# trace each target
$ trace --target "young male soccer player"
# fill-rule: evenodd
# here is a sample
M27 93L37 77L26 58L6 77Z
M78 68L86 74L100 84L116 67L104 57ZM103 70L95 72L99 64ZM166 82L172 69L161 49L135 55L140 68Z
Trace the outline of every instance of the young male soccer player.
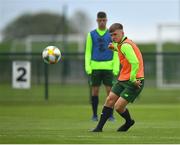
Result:
M117 131L127 131L135 122L131 117L131 116L127 108L128 103L133 102L140 93L142 90L144 86L144 72L143 59L140 51L136 44L125 36L124 37L123 25L119 23L115 23L110 26L109 31L111 35L113 41L118 43L118 46L116 50L118 51L119 58L121 65L121 70L119 75L118 80L113 86L111 91L108 96L104 105L100 119L96 128L91 131L96 132L102 132L103 127L111 113L114 107L121 117L125 118L125 123L121 126L119 127ZM109 47L110 49L114 49L110 43Z
M97 122L98 118L98 117L97 113L99 100L99 89L102 82L105 86L106 92L108 95L110 91L112 86L113 79L113 75L117 76L119 72L119 68L118 53L113 51L108 48L108 43L112 42L111 37L106 26L107 21L107 17L105 12L101 11L97 13L97 20L98 28L88 33L86 42L85 59L85 69L86 73L90 76L90 81L92 89L91 96L91 101L93 113L92 120ZM111 114L109 119L112 120L114 119L112 113Z

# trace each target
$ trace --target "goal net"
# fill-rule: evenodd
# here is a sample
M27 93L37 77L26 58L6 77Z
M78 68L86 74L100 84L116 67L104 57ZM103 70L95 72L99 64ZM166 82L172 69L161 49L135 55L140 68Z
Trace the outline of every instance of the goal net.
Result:
M158 25L157 30L158 38L157 36L156 59L156 79L157 87L160 88L180 88L180 23L163 23Z
M25 47L27 52L35 52L38 50L32 50L38 46L40 48L44 48L48 45L55 45L60 48L61 48L61 51L65 51L65 47L69 47L69 51L74 52L78 52L80 53L84 51L84 36L75 34L73 34L66 36L66 37L62 35L58 35L54 36L50 35L32 35L27 37L25 41ZM68 46L62 46L66 44L63 43L66 42L68 43ZM68 52L67 50L66 52ZM64 40L65 39L67 40Z
M85 37L82 35L78 34L68 34L68 36L58 35L30 35L27 37L21 40L18 39L13 41L11 45L10 52L24 52L28 53L35 52L42 52L43 49L49 45L55 45L59 48L60 48L62 52L75 52L80 53L84 52L84 45ZM65 47L65 42L67 43Z

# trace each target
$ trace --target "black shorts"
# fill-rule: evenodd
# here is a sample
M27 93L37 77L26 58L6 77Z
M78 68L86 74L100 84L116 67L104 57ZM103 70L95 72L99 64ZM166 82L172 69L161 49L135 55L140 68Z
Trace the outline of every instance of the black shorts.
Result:
M102 83L106 86L112 86L114 76L112 70L93 70L91 75L90 78L90 84L93 86L100 86Z
M144 80L141 80L142 86L141 84L141 88L137 88L132 82L128 81L117 81L113 86L111 91L120 97L121 97L128 101L129 102L133 102L138 96L144 87Z

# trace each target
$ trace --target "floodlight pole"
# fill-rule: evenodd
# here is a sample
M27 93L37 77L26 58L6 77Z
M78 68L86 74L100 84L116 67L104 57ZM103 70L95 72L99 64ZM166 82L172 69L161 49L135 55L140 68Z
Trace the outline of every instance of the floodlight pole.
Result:
M156 77L157 81L157 86L161 88L162 86L163 88L163 71L162 73L163 69L163 67L162 60L163 62L162 48L161 31L162 27L160 23L158 26L157 36L159 37L157 37L156 52L157 52L156 59L156 75L157 73Z
M179 12L178 17L179 15L179 22L180 20L180 0L179 1Z
M62 32L62 45L64 49L65 54L66 53L68 52L68 47L67 42L68 36L67 38L68 33L67 18L67 9L68 9L66 5L64 5L63 8L63 17L62 30L61 28ZM63 76L62 80L62 84L64 84L66 80L66 78L68 71L68 59L65 59L63 63L63 67L62 76Z

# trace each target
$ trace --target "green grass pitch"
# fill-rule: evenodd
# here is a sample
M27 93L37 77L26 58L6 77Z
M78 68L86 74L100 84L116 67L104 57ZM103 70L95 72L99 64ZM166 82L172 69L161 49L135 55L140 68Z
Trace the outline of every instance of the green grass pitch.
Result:
M70 104L42 103L23 103L18 104L1 104L0 109L0 143L3 144L23 144L90 144L96 144L100 143L105 144L133 144L140 143L144 144L149 143L175 144L180 143L180 106L177 104L168 105L168 104L155 105L151 104L147 105L137 104L133 104L129 106L129 110L132 112L132 116L136 121L135 125L126 133L120 133L115 131L123 121L121 117L115 112L116 122L107 122L102 133L93 133L88 131L96 126L97 122L90 121L91 111L90 105L82 105L78 104L74 105ZM102 105L99 108L99 113L100 113Z
M120 133L115 131L123 122L122 118L115 112L116 122L107 122L102 133L93 133L88 131L95 127L97 123L90 120L91 116L91 107L88 101L88 94L89 90L87 85L49 85L49 100L44 102L44 86L34 86L29 90L16 90L11 88L11 85L5 84L0 85L1 94L0 95L0 144L160 144L180 144L180 104L179 106L180 98L180 89L172 90L159 90L155 88L150 88L146 87L134 104L129 104L128 108L136 122L134 126L126 133ZM105 97L105 92L102 88L100 95L99 115L101 111Z

